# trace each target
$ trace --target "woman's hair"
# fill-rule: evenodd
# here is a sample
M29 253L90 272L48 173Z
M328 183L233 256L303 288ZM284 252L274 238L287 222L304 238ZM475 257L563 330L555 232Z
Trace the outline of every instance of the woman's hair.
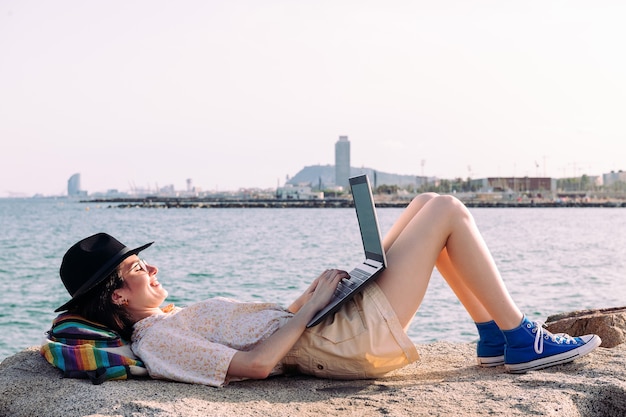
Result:
M124 339L129 341L132 334L133 321L124 307L113 303L112 295L115 290L124 287L124 281L120 273L119 267L109 275L109 276L79 299L76 305L70 311L83 317L88 320L93 321L108 327L110 329L115 331Z

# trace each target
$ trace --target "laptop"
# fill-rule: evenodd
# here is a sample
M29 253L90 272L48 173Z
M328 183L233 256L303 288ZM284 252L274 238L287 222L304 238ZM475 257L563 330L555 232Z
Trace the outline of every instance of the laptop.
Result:
M365 257L364 261L356 266L349 272L350 278L341 281L329 304L315 315L306 326L310 327L317 325L328 316L335 313L342 305L363 289L366 285L377 277L386 268L386 260L382 245L381 236L370 184L367 174L349 178L356 213L360 230Z

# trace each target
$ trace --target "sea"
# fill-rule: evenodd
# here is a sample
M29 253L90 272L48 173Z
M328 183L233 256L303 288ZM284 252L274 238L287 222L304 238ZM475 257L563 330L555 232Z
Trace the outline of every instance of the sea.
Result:
M159 280L170 293L168 301L181 307L216 295L247 301L272 301L288 306L322 270L329 268L349 269L363 259L355 212L350 208L123 208L105 203L86 203L63 198L0 199L0 200L0 361L30 346L39 345L55 316L54 309L70 299L57 273L63 254L73 243L93 233L105 231L132 248L154 240L154 245L142 253L142 257L159 268ZM551 314L577 310L626 306L626 208L471 208L472 213L514 299L525 314L535 320L544 320ZM478 338L471 320L435 269L425 299L407 332L416 345L438 341L471 342ZM383 235L390 227L403 208L378 208L378 215Z

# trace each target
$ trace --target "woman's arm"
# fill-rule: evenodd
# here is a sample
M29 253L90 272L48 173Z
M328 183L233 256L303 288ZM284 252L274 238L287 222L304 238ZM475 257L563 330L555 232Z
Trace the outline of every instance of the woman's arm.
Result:
M320 280L321 276L316 278L304 292L286 309L292 313L296 314L305 303L309 301L313 294L317 285L318 281Z
M321 274L300 298L302 305L297 308L297 312L291 320L262 343L250 351L239 351L233 356L228 371L228 376L258 379L266 378L279 362L289 351L301 336L312 317L329 302L335 290L341 279L350 277L347 272L338 270L328 270Z

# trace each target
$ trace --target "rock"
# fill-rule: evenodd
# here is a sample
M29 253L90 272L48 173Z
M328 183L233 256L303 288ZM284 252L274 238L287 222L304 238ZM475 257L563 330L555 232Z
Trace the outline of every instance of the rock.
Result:
M0 416L24 417L37 416L55 417L90 416L238 416L350 416L481 416L485 415L512 416L536 415L578 417L626 415L626 343L612 349L600 348L575 362L521 375L507 374L502 367L482 368L476 366L475 344L437 342L418 346L422 360L378 380L333 381L304 376L283 376L261 381L242 381L220 388L153 380L108 381L101 385L93 385L85 380L66 379L40 356L35 346L6 359L0 365Z
M626 341L626 307L611 308L587 310L583 310L549 316L546 322L546 328L553 333L566 333L572 336L579 336L587 334L597 334L602 340L601 347L611 348L623 343Z

